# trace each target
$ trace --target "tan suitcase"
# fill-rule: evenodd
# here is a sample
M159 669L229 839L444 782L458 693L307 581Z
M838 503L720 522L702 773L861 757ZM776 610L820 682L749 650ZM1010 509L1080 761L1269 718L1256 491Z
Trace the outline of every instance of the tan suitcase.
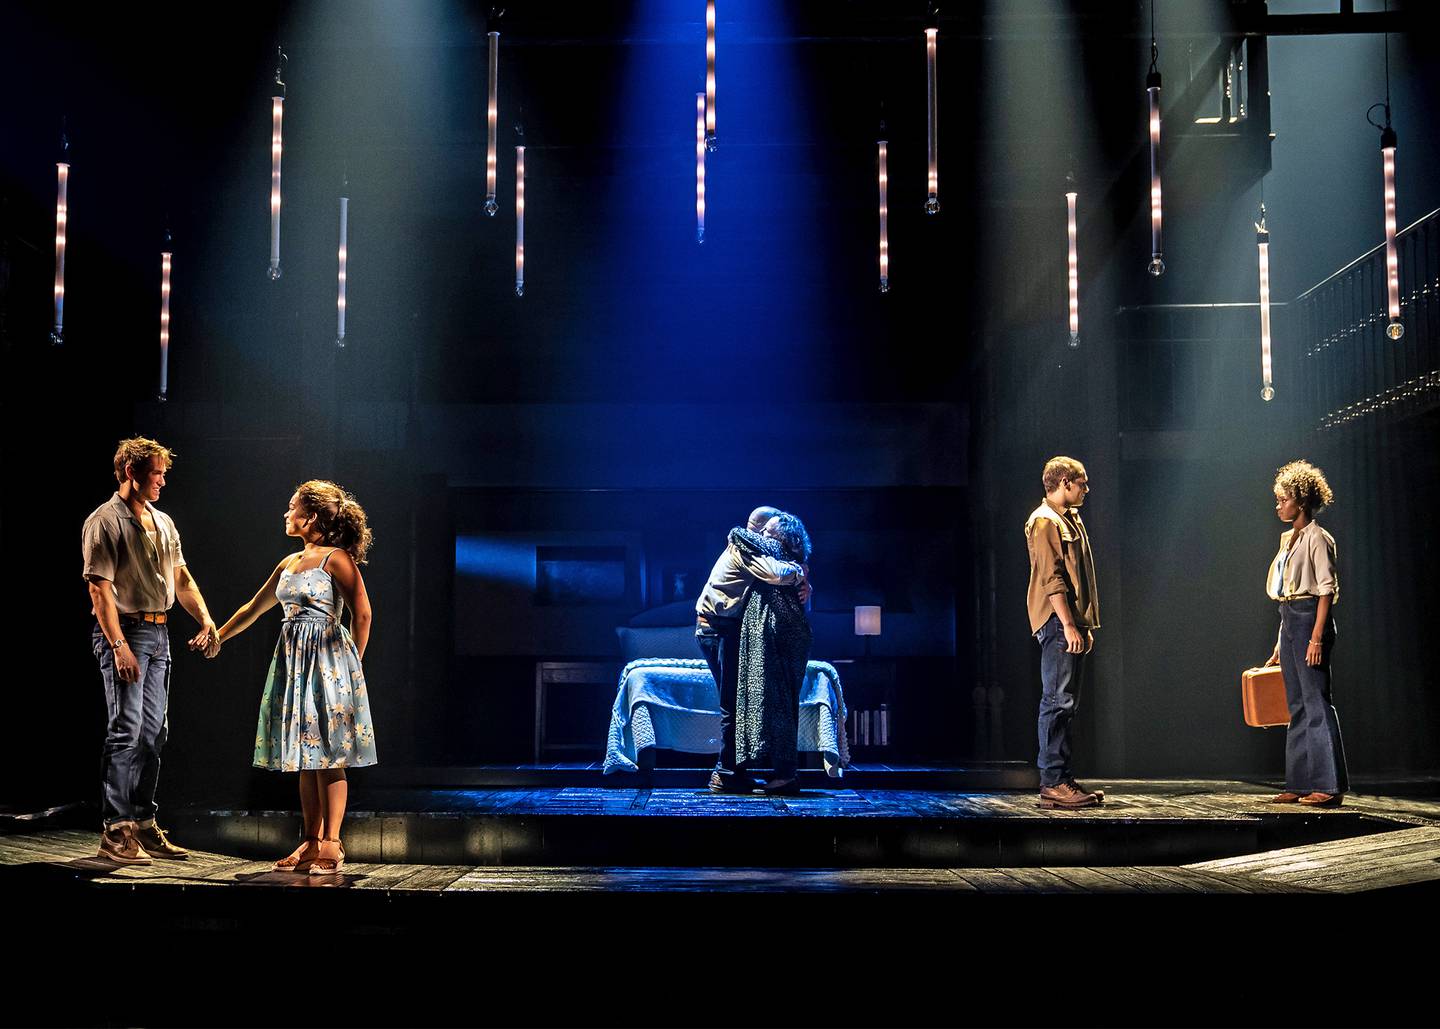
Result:
M1242 674L1241 681L1243 714L1246 724L1255 727L1289 726L1289 715L1284 683L1280 665L1246 669Z

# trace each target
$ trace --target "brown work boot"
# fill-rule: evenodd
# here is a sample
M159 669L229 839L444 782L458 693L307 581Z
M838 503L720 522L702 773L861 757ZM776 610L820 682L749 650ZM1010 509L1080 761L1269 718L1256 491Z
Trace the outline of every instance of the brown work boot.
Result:
M98 857L120 865L152 865L152 859L137 839L135 822L119 822L105 829L101 836Z
M1082 793L1092 793L1096 797L1098 802L1103 803L1105 796L1104 790L1100 789L1088 790L1072 778L1067 780L1068 784L1077 790Z
M172 859L183 859L188 858L190 851L169 841L164 831L152 820L147 823L140 823L136 830L136 837L146 853L153 857Z
M1043 808L1076 809L1098 805L1102 801L1096 794L1079 790L1071 782L1061 782L1054 786L1041 786L1038 805Z

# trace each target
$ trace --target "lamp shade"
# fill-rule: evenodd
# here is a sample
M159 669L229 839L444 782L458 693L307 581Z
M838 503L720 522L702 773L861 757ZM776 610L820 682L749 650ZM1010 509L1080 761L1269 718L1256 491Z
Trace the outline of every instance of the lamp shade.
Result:
M878 606L855 606L855 634L861 636L879 636L882 632L882 608Z

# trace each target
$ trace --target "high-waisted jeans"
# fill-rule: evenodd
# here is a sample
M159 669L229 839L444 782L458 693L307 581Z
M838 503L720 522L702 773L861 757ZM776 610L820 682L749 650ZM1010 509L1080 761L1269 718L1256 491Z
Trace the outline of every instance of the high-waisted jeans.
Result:
M1334 622L1331 618L1323 631L1320 664L1312 667L1305 662L1306 650L1314 630L1318 608L1318 598L1308 597L1280 603L1281 627L1279 642L1279 653L1290 716L1286 740L1286 790L1299 793L1319 792L1333 795L1348 791L1348 775L1339 725L1331 694L1331 656L1336 635Z

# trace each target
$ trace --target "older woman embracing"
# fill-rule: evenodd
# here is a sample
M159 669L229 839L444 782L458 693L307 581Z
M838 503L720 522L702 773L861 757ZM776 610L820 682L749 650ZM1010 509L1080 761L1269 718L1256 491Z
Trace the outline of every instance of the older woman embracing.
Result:
M813 635L796 585L778 585L757 581L751 588L741 623L735 726L737 763L750 767L772 767L773 773L761 790L773 794L796 792L798 785L796 772L799 705ZM761 535L733 529L730 539L736 546L778 559L805 565L811 553L810 539L800 519L784 512L770 519Z

